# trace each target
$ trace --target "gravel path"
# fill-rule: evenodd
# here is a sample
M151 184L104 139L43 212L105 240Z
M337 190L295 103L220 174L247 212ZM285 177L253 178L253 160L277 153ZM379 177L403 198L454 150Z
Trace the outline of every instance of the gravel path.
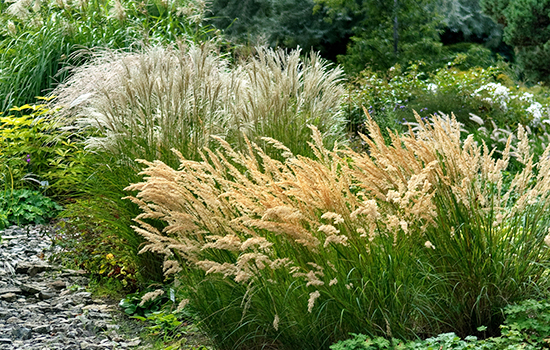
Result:
M47 263L49 255L53 253L51 238L54 228L46 226L33 226L21 227L13 226L0 232L2 239L0 243L0 350L30 349L43 350L49 349L70 350L101 349L119 349L144 348L139 338L129 339L124 335L124 331L114 320L116 305L101 299L93 299L90 293L85 291L88 281L85 272L70 270Z

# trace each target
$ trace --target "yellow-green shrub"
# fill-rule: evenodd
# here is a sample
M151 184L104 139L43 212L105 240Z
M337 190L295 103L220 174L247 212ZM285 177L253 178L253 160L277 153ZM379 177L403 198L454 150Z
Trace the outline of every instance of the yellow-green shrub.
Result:
M54 118L50 109L45 105L26 105L19 107L12 107L9 115L0 117L0 186L7 188L20 188L24 187L37 188L56 195L67 195L78 190L80 178L86 157L83 148L83 144L79 144L74 134L64 131Z

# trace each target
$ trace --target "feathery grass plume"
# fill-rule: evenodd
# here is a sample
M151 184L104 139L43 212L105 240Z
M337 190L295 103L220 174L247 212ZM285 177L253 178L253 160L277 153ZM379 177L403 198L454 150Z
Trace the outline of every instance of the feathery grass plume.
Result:
M311 132L303 126L314 125L322 132L327 147L332 147L335 141L342 141L344 118L341 104L345 91L341 83L343 79L343 71L338 67L331 69L329 63L313 52L303 60L300 56L301 50L296 50L287 55L282 49L274 50L258 46L256 56L243 63L243 68L246 78L238 100L243 101L243 106L235 105L232 114L244 128L254 130L247 134L253 142L260 143L259 136L272 138L289 148L295 154L311 154L306 142Z
M359 165L367 155L346 151L330 151L324 147L320 132L314 127L313 153L319 155L320 161L298 156L282 162L266 155L261 148L250 142L248 153L236 152L225 142L223 151L207 151L202 162L191 161L182 157L179 170L173 170L161 162L146 162L146 181L129 186L128 190L138 191L138 196L130 198L143 209L144 215L137 220L141 227L135 229L149 241L146 250L175 252L166 254L169 261L175 256L183 257L194 269L186 270L188 279L203 270L203 278L214 283L220 277L244 293L242 297L250 307L241 310L238 319L223 320L240 330L225 340L229 343L236 341L235 336L249 337L252 329L264 329L258 322L272 329L275 314L280 318L279 329L288 339L306 337L307 343L316 348L359 328L378 335L387 331L386 323L390 321L392 334L411 335L415 324L427 324L426 316L431 313L418 288L403 288L404 285L418 286L425 282L416 269L399 269L400 263L410 267L416 264L412 251L419 250L422 244L409 243L421 219L409 218L411 228L404 232L406 217L396 209L391 214L377 211L378 205L368 187L361 188L359 178L365 175ZM409 198L431 198L430 186L419 187L415 179L409 187ZM162 233L145 225L141 219L155 217L168 223ZM365 226L371 233L367 238L356 233ZM259 250L246 242L257 241L266 248ZM397 215L401 215L389 234L384 228L391 226ZM319 330L309 335L302 331L312 327ZM264 341L269 341L269 334L255 334ZM383 258L388 253L395 257L399 263ZM426 218L434 211L418 209ZM180 242L180 246L170 243L172 239ZM272 311L256 313L259 308ZM371 179L372 185L380 182L375 179ZM210 323L209 328L221 331ZM403 164L408 164L408 158L403 158ZM406 209L412 204L403 202ZM209 309L216 303L207 303ZM337 323L340 330L333 330ZM194 304L202 302L194 298ZM219 322L209 318L209 322Z
M485 146L476 144L470 136L462 142L460 126L454 118L433 117L428 123L419 118L417 131L408 135L390 134L391 144L387 145L378 127L367 114L369 135L363 139L369 148L368 154L347 149L330 150L324 147L320 132L314 127L311 145L316 160L296 155L283 161L274 159L253 143L248 143L248 152L235 151L227 142L217 151L206 150L201 161L188 160L180 154L180 170L172 169L160 161L146 162L145 180L126 188L139 192L132 200L144 211L135 229L150 242L144 249L164 251L168 260L180 257L187 268L178 275L193 285L190 301L204 317L205 326L222 348L234 343L249 348L259 348L276 340L291 348L299 343L313 349L320 348L351 331L405 337L414 334L433 334L450 329L466 334L482 324L491 327L500 324L495 310L519 297L534 296L548 286L547 269L549 254L544 242L550 222L546 214L550 186L550 148L536 164L525 148L526 167L507 185L502 178L511 154L509 144L500 158ZM149 215L167 223L162 233L142 221ZM275 316L279 318L277 334L272 332ZM265 249L246 243L258 241Z
M497 333L502 320L501 308L511 302L527 296L536 297L548 287L548 273L549 251L543 247L550 221L547 214L550 192L550 148L546 148L536 164L523 128L519 127L518 136L519 143L517 157L524 166L510 181L504 181L504 172L508 166L511 155L511 137L509 137L504 150L498 158L486 145L477 145L469 135L464 142L460 142L460 128L455 119L447 120L436 118L430 123L423 122L417 117L421 127L413 138L404 142L409 147L426 150L416 154L425 162L437 159L439 165L433 200L437 214L433 225L426 230L426 237L432 249L428 249L428 261L445 283L439 296L449 298L444 303L450 306L445 312L449 316L448 323L461 335L472 334L481 324L489 327L489 332Z
M326 140L332 143L343 140L345 122L340 111L344 91L341 85L342 71L338 68L331 69L326 62L313 53L306 59L300 59L300 50L287 53L258 47L259 55L232 67L227 60L210 45L197 46L180 44L178 48L152 47L138 53L103 51L96 53L90 63L76 69L68 81L54 91L57 106L65 106L65 116L74 116L81 127L90 126L99 131L100 136L89 140L90 147L106 149L126 159L165 160L171 165L178 164L170 149L175 148L188 159L200 159L199 149L213 146L210 135L220 136L237 149L247 150L247 142L243 136L259 144L272 144L275 149L281 149L281 143L272 143L272 139L283 140L288 148L284 148L282 157L311 152L306 143L309 138L309 124L314 125L321 131ZM269 137L262 142L261 137Z
M7 1L11 3L6 10L7 13L23 21L28 19L31 15L30 10L34 5L32 0L15 0L13 1Z
M150 292L147 293L142 296L141 301L139 305L142 306L147 302L151 300L153 300L160 296L164 295L164 291L160 289Z
M66 111L76 113L78 125L93 127L100 131L100 136L89 140L89 146L96 149L106 149L123 158L132 160L138 158L153 159L175 160L170 149L174 147L191 159L199 158L198 151L209 144L209 134L223 134L227 126L221 115L230 93L228 83L235 82L234 74L226 71L227 61L214 52L212 47L206 45L201 47L193 46L167 49L156 47L147 49L142 53L132 53L109 51L102 51L96 54L91 62L77 69L68 82L56 91L58 105L73 107Z

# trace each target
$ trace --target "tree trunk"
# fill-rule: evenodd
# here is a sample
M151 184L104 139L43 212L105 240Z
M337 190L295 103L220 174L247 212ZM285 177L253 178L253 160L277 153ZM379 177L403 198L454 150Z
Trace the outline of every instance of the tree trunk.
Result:
M396 58L398 55L398 43L399 39L398 32L398 15L397 17L398 11L398 0L394 0L393 16L394 18L393 30L394 48L394 54Z

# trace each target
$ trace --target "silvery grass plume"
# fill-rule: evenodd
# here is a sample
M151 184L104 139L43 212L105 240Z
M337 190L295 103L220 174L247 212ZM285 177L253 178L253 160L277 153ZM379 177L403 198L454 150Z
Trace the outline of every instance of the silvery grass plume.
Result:
M141 251L153 251L164 255L172 272L178 272L178 258L204 272L250 286L266 283L263 279L286 271L287 279L302 281L310 296L304 306L311 314L319 300L343 300L341 292L351 295L358 291L373 314L381 313L386 316L376 320L373 329L391 329L395 324L387 325L386 302L369 295L384 287L374 280L380 276L370 262L385 272L397 268L395 264L381 265L390 248L395 259L406 261L411 257L411 248L427 250L435 269L450 255L455 263L472 251L480 252L479 261L466 260L479 267L456 271L461 265L452 263L441 270L460 280L452 280L452 285L473 286L468 295L483 293L484 285L467 284L469 280L482 276L487 279L485 259L498 259L491 249L497 247L504 266L510 266L497 275L516 278L520 286L513 290L502 289L497 296L489 295L489 318L493 309L545 270L549 250L543 245L550 224L546 222L516 230L518 218L546 211L550 202L550 147L536 163L529 149L525 132L520 128L518 152L524 167L506 187L503 182L503 173L507 168L510 157L510 138L500 158L496 158L486 145L476 145L471 135L461 141L461 125L454 118L446 119L436 116L426 123L417 115L418 130L410 135L390 134L391 144L387 145L377 125L368 117L369 137L363 137L369 148L369 153L360 153L347 149L327 149L318 130L314 128L311 146L316 159L292 155L281 143L276 147L287 154L285 161L274 160L255 144L245 139L247 150L243 152L234 149L222 139L217 139L224 150L206 150L201 161L193 161L176 152L180 160L179 171L160 161L145 162L144 181L126 188L139 193L130 199L144 211L137 217L135 230L149 242ZM476 242L467 240L466 229L480 221L486 223L477 228L490 236ZM448 218L456 213L439 210L442 202L466 209L457 223ZM409 295L396 303L409 309L399 309L401 316L419 302ZM165 221L168 225L161 231L145 222L151 218ZM466 247L454 256L443 248L462 244ZM286 319L278 313L273 316L278 328ZM387 280L383 282L400 289L401 280ZM419 314L414 314L405 328L419 322ZM395 275L406 275L411 266L401 263L403 270ZM508 275L525 268L523 276ZM375 289L364 283L364 279L376 285ZM349 280L357 272L362 278ZM479 306L466 304L468 310ZM470 244L481 244L474 250ZM490 243L491 248L480 247Z
M105 51L94 54L92 60L84 66L76 68L74 73L64 85L56 89L53 94L58 96L54 102L59 106L64 106L65 117L73 117L81 128L91 127L100 131L100 136L88 140L88 147L95 149L106 149L117 155L133 159L139 156L151 159L160 158L173 147L180 149L189 157L195 157L197 151L208 145L210 134L224 135L229 128L228 121L222 117L232 93L230 89L239 83L238 75L228 69L228 62L207 45L175 48L152 47L140 53Z
M40 8L40 0L12 0L14 1L7 1L12 3L8 6L6 10L7 13L21 20L25 20L29 18L31 14L30 10L36 7L36 4L38 4L38 11Z
M162 159L161 155L171 154L170 149L175 147L187 157L197 159L199 150L212 144L209 135L218 135L240 149L246 148L242 133L255 142L264 143L259 137L281 138L295 154L310 150L305 146L309 135L308 124L316 125L328 142L343 141L345 122L340 109L344 91L341 85L342 71L338 68L332 69L314 53L305 59L300 58L298 50L289 54L259 47L257 56L233 66L210 45L197 46L190 44L172 48L153 47L138 53L129 53L106 51L95 53L90 63L76 69L68 81L53 92L56 106L64 106L64 117L75 119L80 127L90 126L100 131L101 137L89 139L89 147L95 148L102 147L118 154L124 154L129 150L143 149L145 153L125 154L130 158Z
M255 135L272 137L288 146L295 144L295 140L305 140L309 139L310 130L304 125L315 125L323 134L324 139L330 143L340 139L343 132L342 128L345 122L341 107L342 97L345 92L341 83L343 79L343 71L338 67L331 69L327 62L314 53L302 60L300 48L288 54L281 49L274 50L261 47L257 49L258 54L242 64L245 76L244 88L239 99L245 104L241 107L235 104L236 109L232 112L250 129L254 130ZM253 137L252 141L260 143L259 137ZM304 141L303 146L308 147Z

